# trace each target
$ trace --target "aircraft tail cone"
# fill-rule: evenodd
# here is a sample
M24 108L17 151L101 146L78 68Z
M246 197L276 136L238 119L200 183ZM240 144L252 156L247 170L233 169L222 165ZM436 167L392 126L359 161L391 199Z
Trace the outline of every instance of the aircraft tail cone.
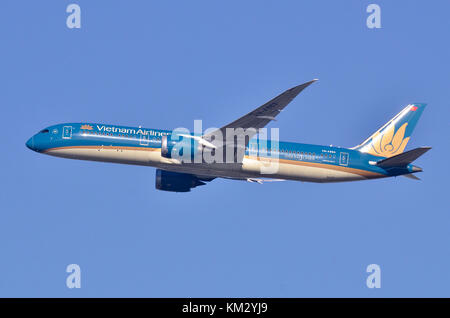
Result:
M423 170L423 169L417 166L413 166L411 169L412 172L422 172Z

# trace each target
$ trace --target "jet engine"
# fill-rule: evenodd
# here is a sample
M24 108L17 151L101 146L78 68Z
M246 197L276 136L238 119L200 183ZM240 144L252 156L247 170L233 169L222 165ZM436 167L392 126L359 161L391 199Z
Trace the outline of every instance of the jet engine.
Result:
M194 175L190 174L174 172L158 169L156 171L155 185L156 189L165 191L178 192L189 192L193 188L207 184L203 181L210 181L215 178L210 178L204 179Z
M192 162L196 154L201 154L202 149L202 145L195 139L188 135L179 135L175 137L172 135L170 136L162 136L161 145L161 156L167 158L177 159L181 161L187 161Z

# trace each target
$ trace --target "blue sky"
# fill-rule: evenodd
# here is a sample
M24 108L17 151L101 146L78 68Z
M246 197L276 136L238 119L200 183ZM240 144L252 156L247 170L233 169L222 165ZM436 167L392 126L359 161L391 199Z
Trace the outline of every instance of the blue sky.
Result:
M368 1L11 1L0 2L0 86L1 131L0 248L0 296L117 297L338 297L450 296L449 203L448 194L450 46L448 39L450 3L443 1L373 1L381 6L382 29L366 28ZM302 93L270 127L279 127L281 140L351 147L362 141L410 102L429 103L407 147L433 146L416 164L424 168L420 182L402 178L335 184L284 182L262 185L218 179L187 194L168 193L154 190L154 168L68 160L40 155L25 148L26 139L44 127L61 122L92 122L166 129L181 127L193 128L193 119L202 119L204 127L219 126L235 119L289 88L314 78L321 79ZM82 10L82 29L76 30L66 28L66 5L77 2ZM67 289L65 266L74 263L81 265L82 289ZM381 265L381 289L366 288L366 266L373 263Z

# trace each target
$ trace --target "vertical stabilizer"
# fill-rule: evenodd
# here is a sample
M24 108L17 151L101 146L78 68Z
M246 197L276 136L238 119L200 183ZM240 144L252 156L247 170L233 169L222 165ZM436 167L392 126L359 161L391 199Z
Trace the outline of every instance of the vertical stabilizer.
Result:
M404 108L404 109L361 144L353 148L362 152L382 157L391 157L403 153L404 150L421 115L427 104L410 104Z

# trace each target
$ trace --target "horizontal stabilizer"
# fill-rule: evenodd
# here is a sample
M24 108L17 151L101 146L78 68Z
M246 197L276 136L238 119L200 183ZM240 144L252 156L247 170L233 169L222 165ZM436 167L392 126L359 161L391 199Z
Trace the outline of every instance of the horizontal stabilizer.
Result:
M376 165L383 168L392 167L402 167L406 166L411 163L432 148L430 147L420 147L400 154L395 156L384 159L377 162Z
M413 179L414 180L418 180L418 181L422 179L418 178L415 174L404 174L406 175L401 175L407 178Z

